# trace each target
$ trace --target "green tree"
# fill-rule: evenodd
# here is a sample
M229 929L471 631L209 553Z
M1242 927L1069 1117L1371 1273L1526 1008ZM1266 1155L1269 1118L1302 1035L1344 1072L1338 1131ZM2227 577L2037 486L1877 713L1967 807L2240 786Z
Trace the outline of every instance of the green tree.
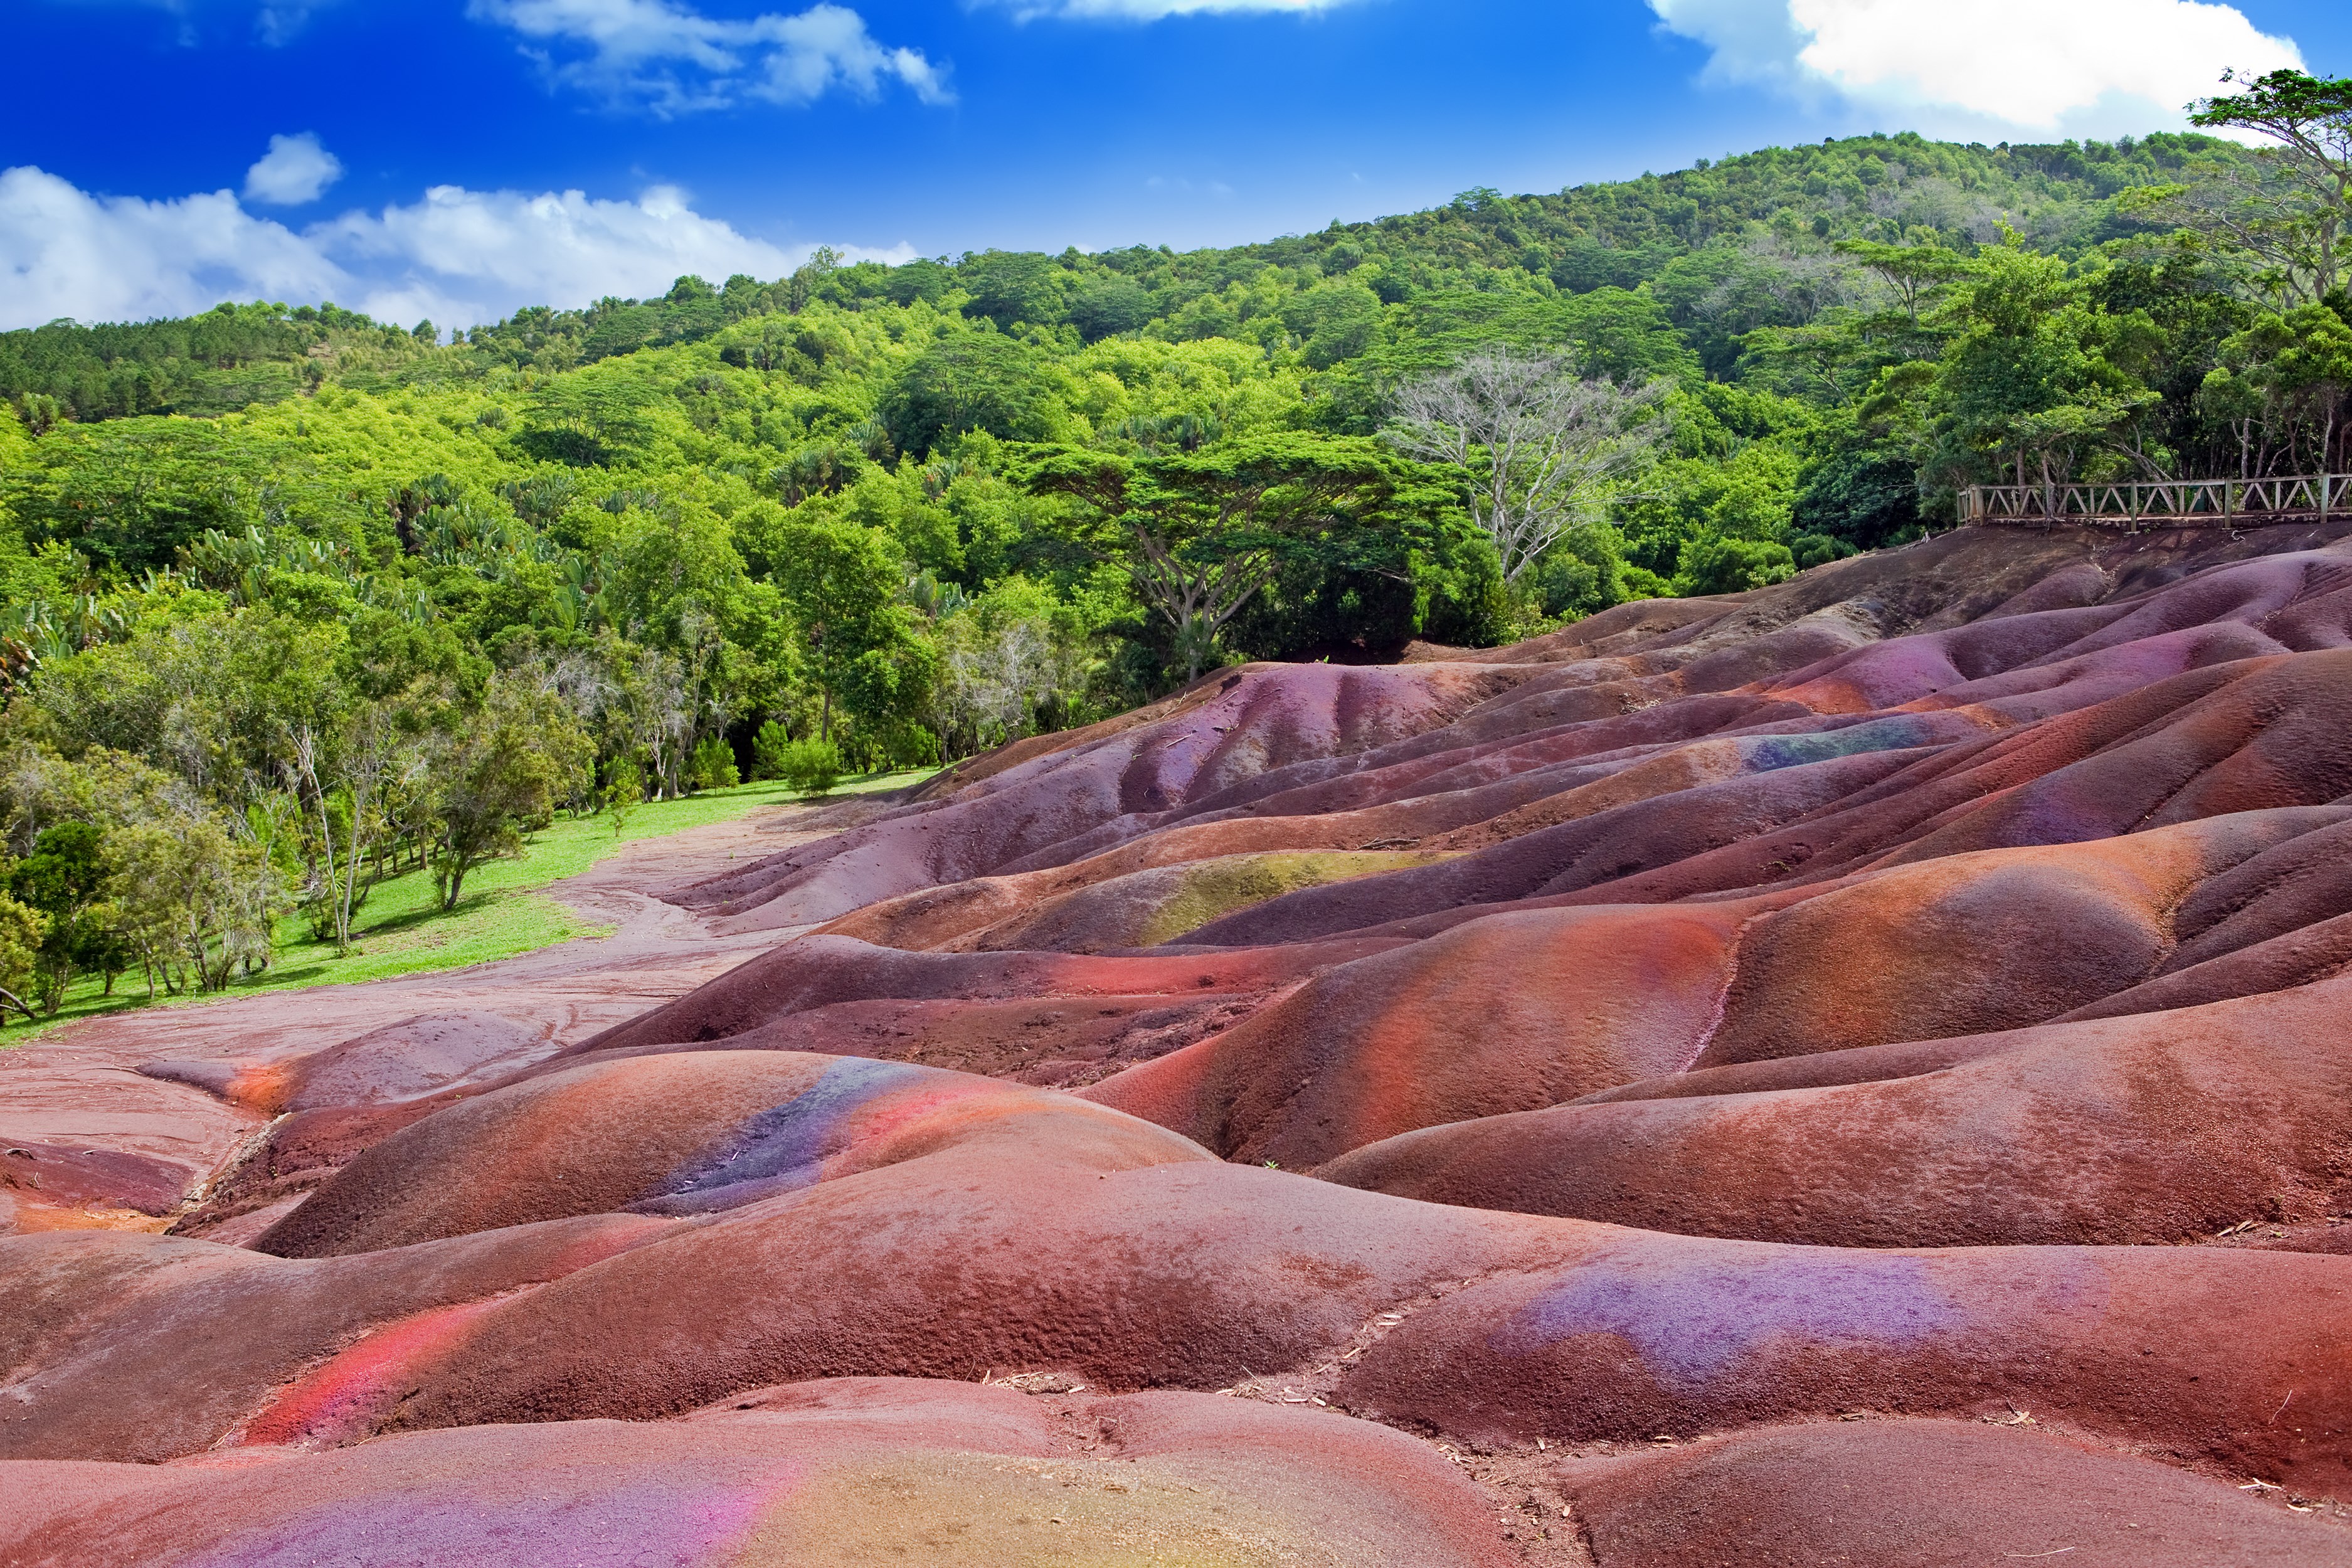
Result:
M754 735L752 777L756 780L772 780L784 778L787 750L793 743L789 733L783 725L772 719L762 722Z
M1082 340L1087 342L1140 331L1152 317L1152 302L1149 291L1134 279L1114 272L1087 279L1071 292L1067 309L1068 321L1079 330Z
M2291 299L2314 303L2344 288L2352 274L2347 245L2352 238L2352 79L2318 79L2288 68L2237 83L2244 90L2206 100L2189 116L2195 125L2251 131L2270 138L2273 144L2256 152L2251 170L2241 164L2211 169L2206 184L2217 188L2213 199L2191 203L2190 212L2266 264L2272 282ZM2162 194L2176 198L2192 194L2178 185ZM2225 71L2225 85L2238 79Z
M14 1008L29 1021L39 1016L22 997L32 990L40 967L45 934L43 917L7 894L0 892L0 1003ZM5 1022L5 1014L0 1014L0 1022Z
M1432 512L1452 499L1371 440L1286 434L1243 438L1201 449L1131 459L1066 446L1041 448L1024 466L1021 478L1033 493L1064 497L1076 504L1071 541L1097 558L1115 561L1126 571L1136 595L1165 626L1189 680L1197 679L1222 631L1276 574L1286 558L1345 549L1357 534L1391 529L1409 514Z
M1366 286L1353 281L1328 283L1296 295L1282 310L1282 322L1300 342L1301 358L1312 368L1323 371L1360 355L1381 341L1382 305L1377 295Z
M1682 548L1673 590L1679 595L1727 594L1767 586L1793 576L1798 567L1789 545L1773 541L1743 539L1708 533L1687 542Z
M931 654L918 628L916 613L898 600L908 574L892 539L877 529L794 513L772 531L776 583L798 626L808 671L820 694L819 739L834 739L837 710L877 731L920 710L928 696Z
M615 757L605 765L605 781L603 795L604 808L609 816L616 838L624 832L628 818L644 799L644 772L634 757Z
M429 762L425 732L429 698L420 689L397 699L356 702L321 725L298 715L289 727L283 763L317 825L323 927L341 955L351 950L352 920L380 869L380 857L371 868L371 851L397 821L397 806L427 772Z
M44 1010L54 1016L78 969L103 967L115 940L100 907L106 888L107 868L101 850L101 832L93 823L70 820L40 831L33 854L18 863L9 879L9 891L16 900L44 917L44 932L39 950L39 993Z
M2222 363L2210 374L2200 395L2207 405L2239 428L2241 470L2259 474L2283 467L2289 471L2332 472L2346 465L2346 410L2352 395L2352 324L2329 306L2309 304L2282 314L2266 314L2222 344Z
M1059 727L1085 700L1089 664L1086 620L1078 607L1060 599L1043 584L1016 576L940 616L935 631L941 648L940 678L933 706L934 722L950 755L965 755L1028 733Z
M1928 467L1949 484L1998 475L2017 483L2065 483L2095 454L2130 461L2136 451L2131 438L2140 417L2159 399L2135 374L2134 359L2145 359L2151 325L2145 318L2113 318L2101 313L2061 262L2024 251L2014 237L1982 253L1947 310L1957 329L1933 369L1906 379L1904 366L1881 378L1882 387L1922 387Z
M1928 331L1927 321L1951 286L1969 275L1968 260L1958 251L1936 242L1890 244L1864 240L1841 241L1834 248L1850 257L1881 280L1892 297L1888 314L1900 317L1900 324L1913 332Z
M1064 319L1065 300L1060 270L1049 257L1037 253L992 250L964 258L957 268L958 280L971 295L964 309L967 314L987 318L1004 330L1021 322L1050 324Z
M525 833L551 823L557 803L573 787L573 775L588 765L592 752L571 710L553 695L517 682L494 683L479 715L469 715L443 738L434 762L436 834L432 868L444 910L457 908L467 876L488 859L520 856Z
M696 744L688 767L688 787L695 790L729 787L740 782L739 768L733 751L722 736L712 735Z
M823 795L830 792L839 777L844 764L838 749L831 741L811 738L787 743L778 756L779 776L799 793Z
M166 809L131 822L109 836L113 871L109 889L121 913L125 935L140 953L152 984L161 974L168 989L215 992L225 989L240 965L251 972L267 967L275 922L289 902L282 879L257 846L232 831L210 812Z
M909 454L927 455L947 438L975 429L1009 440L1044 440L1054 434L1051 392L1035 353L1018 342L984 330L945 334L918 353L898 375L881 398L878 415L897 449Z
M884 291L885 297L902 306L939 300L956 285L956 274L939 261L918 258L890 269Z

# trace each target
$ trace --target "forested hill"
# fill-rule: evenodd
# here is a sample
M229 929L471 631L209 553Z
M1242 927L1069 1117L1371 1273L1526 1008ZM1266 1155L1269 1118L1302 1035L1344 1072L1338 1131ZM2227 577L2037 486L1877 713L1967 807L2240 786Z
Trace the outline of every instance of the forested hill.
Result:
M86 926L194 947L171 968L267 960L268 923L291 900L325 932L367 867L427 858L452 877L549 814L690 789L743 770L921 763L1113 713L1240 658L1384 658L1412 638L1490 646L1636 596L1744 590L1948 521L1958 487L1996 477L2219 472L2341 462L2352 341L2336 251L2303 241L2344 216L2291 167L2220 140L2166 134L2112 145L1964 147L1903 136L1841 140L1543 196L1469 192L1436 210L1221 250L977 254L887 268L820 254L785 279L678 279L664 298L533 310L463 331L376 322L331 306L226 305L193 320L0 333L0 825L20 856L61 820L93 826L89 900L128 895L127 847L197 858L146 876L152 925L47 917L49 975ZM1551 426L1560 466L1504 461L1499 410ZM13 941L0 897L0 984Z
M561 369L645 348L699 341L752 315L799 310L814 299L849 308L967 294L967 309L999 321L1071 330L1083 342L1129 331L1178 340L1222 335L1303 351L1325 363L1360 351L1377 332L1371 301L1349 289L1327 299L1291 300L1328 279L1360 286L1382 306L1439 290L1640 289L1643 285L1714 361L1723 362L1739 331L1797 313L1777 300L1727 298L1727 283L1771 290L1743 257L1752 225L1765 224L1785 249L1814 241L1932 235L1956 247L1990 242L2007 225L2037 248L2067 258L2152 226L2114 210L2116 193L2179 179L2189 158L2229 151L2206 137L2159 134L2137 142L1967 147L1905 134L1763 151L1660 176L1510 198L1481 189L1430 211L1241 247L1180 253L1140 246L1088 256L984 253L954 266L922 260L896 269L869 263L767 284L740 276L717 290L684 287L664 300L603 301L583 310L533 310L468 334L478 362ZM417 344L346 310L238 307L184 321L88 327L68 323L0 334L0 396L47 395L82 421L141 413L211 414L310 389L332 368L359 384L454 369L415 363Z

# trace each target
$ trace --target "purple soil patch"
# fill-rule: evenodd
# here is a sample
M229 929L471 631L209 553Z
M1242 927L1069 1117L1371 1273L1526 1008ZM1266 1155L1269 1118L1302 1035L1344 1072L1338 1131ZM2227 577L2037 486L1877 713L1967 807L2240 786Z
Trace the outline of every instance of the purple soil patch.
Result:
M1505 1329L1499 1344L1516 1351L1589 1334L1613 1334L1637 1346L1650 1369L1671 1382L1695 1385L1714 1380L1766 1341L1783 1336L1809 1344L1908 1346L1969 1323L1968 1312L1937 1289L1927 1260L1909 1257L1842 1258L1801 1251L1772 1258L1758 1268L1702 1259L1608 1259L1582 1264L1568 1280L1538 1297Z
M187 1173L181 1168L132 1154L101 1149L59 1147L51 1143L11 1143L0 1149L0 1185L31 1202L58 1206L95 1204L129 1208L151 1215L164 1215L178 1207L187 1194Z
M317 995L114 1029L116 1054L45 1044L5 1061L0 1104L25 1108L1 1174L167 1207L197 1157L159 1174L173 1126L261 1131L190 1225L256 1249L126 1232L0 1239L0 1453L51 1464L22 1489L55 1500L28 1562L650 1562L944 1560L968 1537L890 1531L1035 1526L979 1561L1118 1560L1076 1521L1115 1510L1167 1557L1261 1541L1285 1560L1501 1564L2346 1563L2332 1499L2352 1497L2352 1065L2343 1033L2352 933L2352 521L2319 527L2138 532L1959 529L1735 596L1626 605L1509 649L1417 648L1397 667L1248 665L1088 730L1026 739L892 800L840 808L821 839L735 840L666 875L658 931L499 968L526 997L389 986L347 1025ZM1420 864L1268 897L1141 952L1137 924L1223 855L1410 849ZM230 1103L120 1074L143 1060Z

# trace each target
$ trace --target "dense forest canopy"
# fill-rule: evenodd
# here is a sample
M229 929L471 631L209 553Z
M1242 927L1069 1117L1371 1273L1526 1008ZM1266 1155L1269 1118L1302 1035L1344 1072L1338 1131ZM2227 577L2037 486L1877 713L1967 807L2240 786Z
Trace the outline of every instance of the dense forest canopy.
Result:
M2352 86L2282 74L2217 101L2202 122L2268 132L2265 149L2191 134L2057 146L1956 146L1908 135L1841 139L1540 196L1474 190L1434 210L1221 250L976 254L889 267L820 254L782 279L681 278L663 298L539 310L451 333L313 306L227 305L189 320L0 333L0 666L10 695L0 753L16 898L0 900L0 984L9 995L95 967L204 987L268 958L269 924L292 907L341 940L371 879L406 860L433 865L454 904L468 869L546 817L761 774L923 763L1115 713L1230 659L1388 657L1412 638L1493 645L1633 597L1740 590L1949 523L1959 487L1990 479L2341 468L2352 341L2339 245Z

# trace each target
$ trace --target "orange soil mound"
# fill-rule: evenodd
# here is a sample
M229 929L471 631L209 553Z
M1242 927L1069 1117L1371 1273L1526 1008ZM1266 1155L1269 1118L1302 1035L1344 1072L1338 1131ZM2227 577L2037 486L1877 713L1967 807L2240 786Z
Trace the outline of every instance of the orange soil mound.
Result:
M1887 1065L1883 1079L1802 1087L1724 1082L1715 1093L1570 1105L1428 1128L1352 1151L1321 1168L1327 1180L1426 1200L1589 1218L1663 1230L1853 1247L2059 1243L2164 1244L2201 1237L2252 1216L2286 1223L2316 1221L2352 1206L2341 1152L2352 1138L2352 1057L2333 1036L2352 995L2352 981L2336 981L2190 1010L2058 1025L1955 1042L1962 1053Z
M811 1562L890 1549L944 1562L1194 1559L1572 1563L2352 1562L2338 1498L2352 1498L2352 553L2345 526L2130 537L1967 530L1725 599L1628 605L1514 649L1431 649L1389 669L1248 666L1089 731L1026 741L903 797L842 811L838 830L667 894L717 942L765 949L679 999L562 1044L398 1031L247 1064L163 1050L151 1070L282 1112L194 1218L259 1247L104 1232L0 1239L0 1492L44 1500L0 1518L0 1542L87 1561L289 1562L404 1538L415 1560L478 1562L521 1539L701 1563Z
M2062 1562L2088 1568L2138 1568L2150 1563L2225 1563L2260 1568L2352 1563L2352 1538L2283 1501L2265 1505L2228 1485L2018 1428L1927 1421L1870 1421L1793 1427L1617 1461L1566 1482L1598 1560L1615 1568L1686 1568L1689 1564L1739 1563L1744 1568L1806 1568L1843 1562L1930 1568L1972 1568L1988 1562Z
M653 1562L685 1568L803 1568L893 1560L1000 1568L1052 1561L1236 1563L1500 1568L1519 1560L1496 1539L1487 1500L1437 1454L1378 1426L1243 1402L1175 1394L1033 1397L1006 1389L880 1380L847 1380L765 1392L658 1428L590 1421L396 1436L328 1456L247 1449L236 1461L163 1467L52 1462L11 1466L19 1499L0 1514L0 1551L9 1561L72 1563L90 1568L329 1563L362 1565L561 1563L579 1568L630 1568Z

